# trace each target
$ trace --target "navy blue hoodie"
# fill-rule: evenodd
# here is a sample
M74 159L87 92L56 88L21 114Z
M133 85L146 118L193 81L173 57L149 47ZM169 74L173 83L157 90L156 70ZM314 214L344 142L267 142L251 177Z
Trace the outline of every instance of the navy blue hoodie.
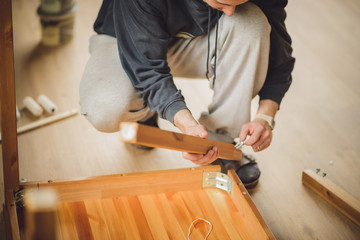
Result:
M143 98L152 111L156 111L161 117L173 122L173 118L177 111L186 108L183 96L174 84L166 58L167 51L170 41L180 34L195 37L208 33L208 14L209 8L207 4L201 0L104 0L94 25L94 30L99 34L106 34L117 38L119 53L122 65L133 85ZM264 86L259 93L260 99L270 99L280 104L292 81L291 74L295 60L292 56L291 40L284 23L286 16L284 8L287 4L287 0L253 0L263 11L271 25L269 67ZM215 26L217 10L211 9L211 27Z

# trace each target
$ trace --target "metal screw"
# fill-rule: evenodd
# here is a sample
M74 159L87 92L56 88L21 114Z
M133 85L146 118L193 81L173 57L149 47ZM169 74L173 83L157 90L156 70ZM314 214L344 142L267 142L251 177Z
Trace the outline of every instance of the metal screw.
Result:
M324 172L322 175L323 178L328 174Z
M320 168L317 168L316 171L316 173L319 173L320 172Z

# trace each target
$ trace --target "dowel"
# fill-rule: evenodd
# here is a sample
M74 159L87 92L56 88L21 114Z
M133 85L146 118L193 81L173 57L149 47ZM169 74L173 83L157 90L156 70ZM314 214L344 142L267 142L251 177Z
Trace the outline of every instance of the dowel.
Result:
M42 119L38 120L20 127L17 129L17 133L19 134L35 129L45 125L47 125L58 121L75 115L79 112L78 111L77 109L73 109L59 114Z
M21 114L17 106L16 107L16 117L17 121L19 118L20 120Z
M302 183L308 187L345 215L349 218L360 227L360 202L339 187L331 181L318 175L311 170L304 170L302 176Z
M42 126L44 126L61 120L75 115L78 114L78 110L77 109L73 109L59 114L42 119L41 119L17 128L17 133L18 135L22 133L29 132L27 131L33 130ZM0 136L0 144L1 142L1 134Z
M42 94L38 96L37 101L45 110L47 113L54 114L57 109L56 105L46 96L46 95Z
M206 154L212 147L216 146L219 151L219 158L231 160L242 160L242 151L235 148L232 144L223 142L206 139L201 138L179 133L163 130L153 127L131 122L125 122L120 124L120 139L125 142L133 144L142 145L152 147L157 147L186 152L194 153L199 154Z
M28 96L24 98L23 102L24 106L35 116L38 117L42 115L43 114L43 110L41 106L31 97Z

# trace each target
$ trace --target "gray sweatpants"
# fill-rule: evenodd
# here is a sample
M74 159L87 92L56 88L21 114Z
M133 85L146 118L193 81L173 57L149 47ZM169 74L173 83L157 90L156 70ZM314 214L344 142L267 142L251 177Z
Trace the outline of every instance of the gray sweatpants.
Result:
M264 83L268 67L270 26L265 16L259 8L251 3L246 3L237 7L233 16L222 15L219 21L218 34L216 78L215 82L210 82L210 86L214 92L212 103L208 107L208 112L202 113L199 122L207 128L212 139L229 142L238 136L242 125L250 120L251 101L257 94ZM128 77L122 68L119 58L116 39L106 35L95 35L90 38L90 58L85 69L80 85L80 98L81 112L98 130L106 132L114 132L119 130L119 122L124 121L143 121L149 119L153 114L148 107L144 107L144 102L140 95L135 91ZM204 78L208 45L207 34L193 39L180 39L169 48L167 58L173 77L196 78ZM215 26L210 33L211 44L210 49L210 76L212 76L215 50Z

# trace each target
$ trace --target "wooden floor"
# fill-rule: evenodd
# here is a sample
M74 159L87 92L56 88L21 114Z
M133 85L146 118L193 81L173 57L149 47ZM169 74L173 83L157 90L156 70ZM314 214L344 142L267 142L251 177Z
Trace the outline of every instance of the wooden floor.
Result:
M301 172L306 169L321 169L319 174L326 172L328 178L360 201L360 86L359 82L360 70L360 1L354 0L290 1L287 10L287 26L293 40L294 55L296 59L293 83L282 104L276 119L277 123L272 144L268 150L254 154L249 148L244 151L253 154L259 162L262 174L258 187L250 193L260 212L274 234L279 239L360 239L360 228L315 194L301 184ZM167 150L157 149L149 152L135 149L120 142L118 133L106 134L98 132L81 116L77 116L19 136L20 177L28 181L76 178L121 173L192 167L191 163L182 159L180 153ZM30 96L35 98L40 94L47 94L58 106L58 113L78 107L78 90L82 72L88 58L88 39L92 33L92 25L101 2L100 0L79 0L79 7L76 16L75 37L70 43L58 48L46 48L40 45L40 25L36 10L39 2L35 0L14 0L13 6L17 104L21 109L23 97ZM195 116L199 116L211 99L211 93L205 80L191 80L191 87L186 79L177 79L176 84L183 90L187 102ZM26 111L22 111L22 117L18 124L20 126L33 120ZM165 129L176 130L168 123L160 120L160 126ZM255 111L257 100L255 98L253 111Z

